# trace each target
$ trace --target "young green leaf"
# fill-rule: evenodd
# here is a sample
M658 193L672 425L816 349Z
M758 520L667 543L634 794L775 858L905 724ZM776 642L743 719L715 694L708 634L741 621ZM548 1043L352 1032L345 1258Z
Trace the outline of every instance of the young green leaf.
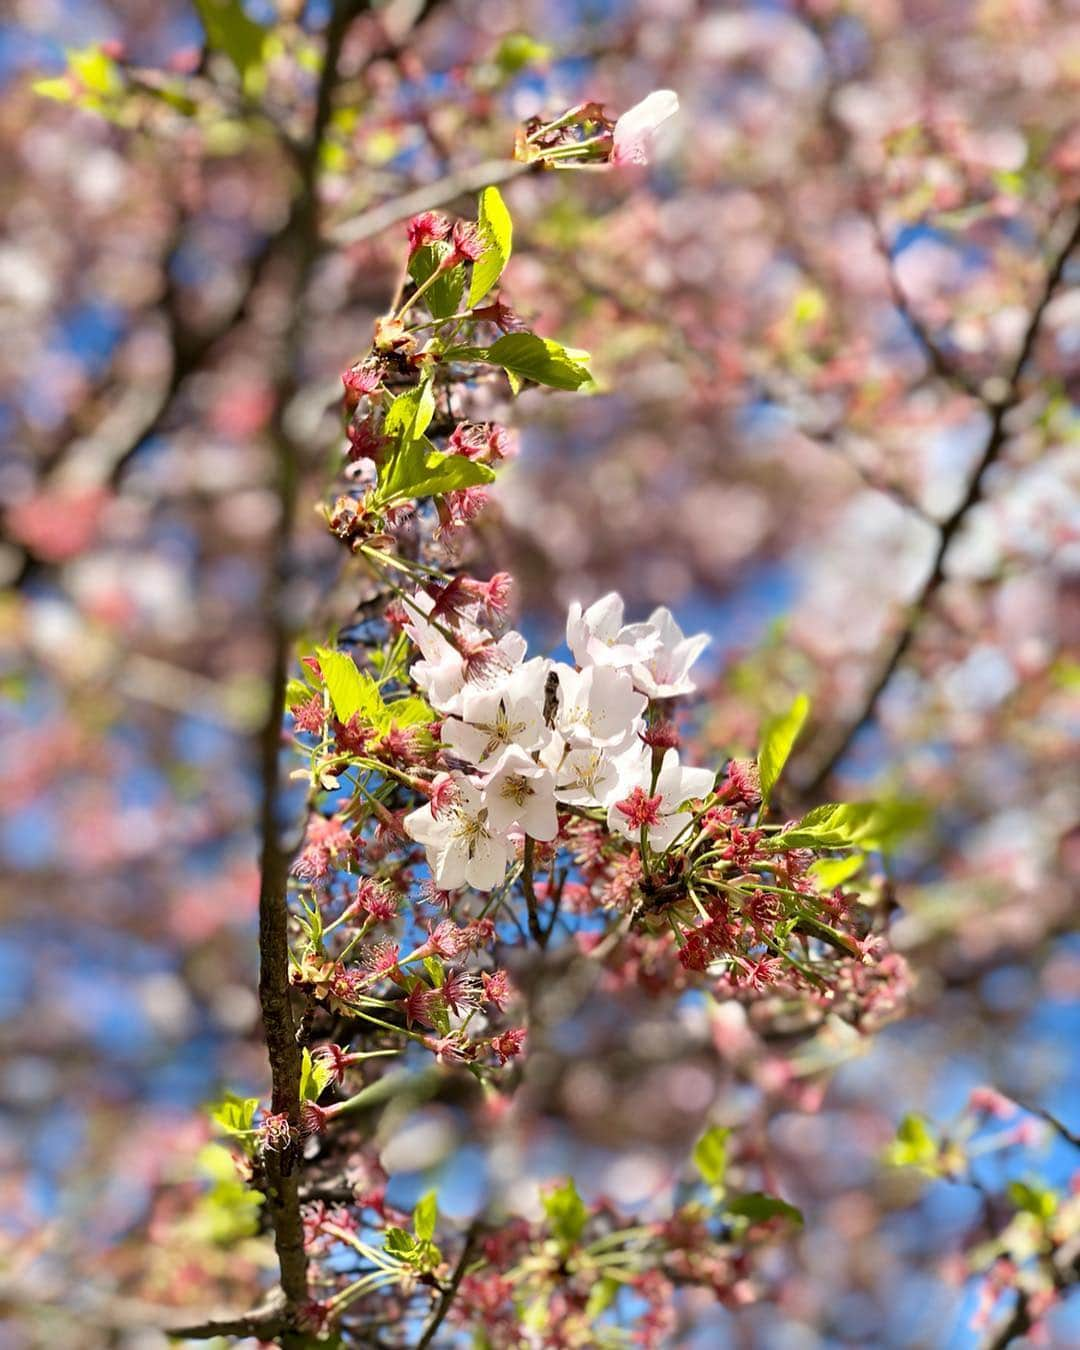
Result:
M501 195L496 187L490 186L479 195L478 228L485 245L484 252L473 266L467 304L470 310L494 287L512 254L512 221Z
M212 1120L226 1133L237 1136L248 1134L253 1128L254 1113L258 1106L258 1098L241 1098L231 1093L226 1093L220 1100L210 1105L209 1112Z
M195 6L205 31L208 45L211 49L222 52L232 62L246 87L257 81L263 61L267 30L248 16L240 0L194 0Z
M445 319L458 312L464 294L465 268L459 264L442 273L425 292L422 299L435 319ZM409 261L409 274L418 286L424 284L449 256L453 246L444 240L419 248Z
M384 504L404 498L437 496L452 491L493 481L494 475L492 468L461 455L444 455L427 440L422 438L401 445L380 473L379 499Z
M575 1246L580 1238L588 1217L587 1210L571 1177L562 1185L545 1192L541 1198L553 1235L564 1252Z
M805 694L800 694L786 713L767 721L763 730L762 743L758 759L763 806L767 805L769 799L809 713L809 701Z
M511 333L499 338L488 350L479 352L479 359L501 366L506 370L515 394L519 390L524 379L562 390L577 390L593 381L587 365L588 353L573 349L568 349L552 339L546 339L531 333Z
M885 1163L895 1167L914 1167L932 1176L938 1174L939 1143L931 1131L925 1117L915 1113L907 1113L901 1121L895 1139L885 1152Z
M435 411L435 402L430 379L395 398L386 414L383 430L389 436L398 436L407 441L419 440L424 434L431 422Z
M727 1160L727 1141L732 1132L728 1127L713 1126L708 1129L696 1143L693 1152L693 1161L702 1177L709 1186L718 1189L723 1186Z
M437 1193L433 1190L425 1194L415 1207L413 1214L413 1227L416 1237L421 1241L430 1241L434 1236L438 1214Z
M318 648L316 652L325 685L329 692L335 715L342 723L347 722L356 713L360 713L362 720L372 723L379 721L383 712L383 699L376 683L369 675L359 671L352 656L327 648Z
M300 1097L301 1101L317 1101L333 1076L333 1068L323 1060L314 1060L309 1049L304 1047L301 1066Z

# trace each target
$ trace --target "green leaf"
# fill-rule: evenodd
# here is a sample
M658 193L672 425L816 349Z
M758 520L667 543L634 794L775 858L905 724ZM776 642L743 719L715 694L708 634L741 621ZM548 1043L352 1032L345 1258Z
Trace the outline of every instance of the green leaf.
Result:
M359 671L353 658L347 654L326 648L317 648L316 653L323 679L330 696L335 715L344 724L358 711L365 722L378 722L383 711L383 701L377 684L368 674Z
M80 85L89 92L104 96L120 92L123 86L114 60L105 54L100 47L93 46L83 49L67 51L69 69Z
M769 846L778 849L805 848L841 848L855 843L862 838L875 813L875 802L859 803L827 803L813 809L791 829L775 836Z
M919 826L926 817L927 809L923 802L913 799L896 799L891 801L852 803L827 803L813 809L790 830L777 835L770 841L770 847L781 850L795 848L841 848L858 845L864 848L882 849Z
M300 1086L300 1101L317 1101L333 1076L333 1068L323 1060L313 1060L310 1050L305 1047L303 1051Z
M254 1114L258 1106L258 1098L241 1098L231 1093L226 1093L221 1099L208 1107L211 1118L224 1132L236 1136L243 1136L252 1131Z
M447 318L458 312L464 292L465 274L464 265L459 264L441 275L424 294L422 299L435 319ZM447 241L438 241L418 249L412 256L408 265L409 273L418 286L426 282L453 250L453 246Z
M798 1226L802 1226L804 1222L803 1214L799 1209L778 1197L759 1192L754 1192L733 1198L725 1206L727 1212L755 1223L777 1218L783 1218Z
M587 1209L577 1190L572 1177L562 1185L544 1193L541 1198L553 1235L565 1252L573 1247L579 1240L588 1218Z
M842 885L856 875L861 869L865 861L865 855L859 852L843 858L821 858L810 867L811 874L815 877L823 889L832 890Z
M205 31L208 47L226 55L235 67L247 89L260 82L267 30L248 16L239 0L194 0L195 6Z
M473 266L467 304L470 310L494 287L512 254L512 220L501 195L496 187L492 186L484 189L479 198L478 225L479 233L485 244L485 250Z
M413 1227L416 1237L422 1241L430 1241L434 1236L438 1214L437 1193L433 1190L425 1194L415 1207L413 1214Z
M1008 1194L1011 1201L1018 1209L1030 1214L1041 1221L1047 1221L1053 1217L1058 1207L1058 1196L1054 1191L1035 1184L1019 1181L1012 1181L1008 1187Z
M599 1317L611 1306L618 1294L621 1286L620 1282L610 1277L604 1277L595 1284L590 1292L585 1309L585 1315L588 1320L592 1321Z
M388 1253L401 1259L407 1260L417 1246L416 1241L413 1236L400 1227L391 1226L386 1229L384 1236L384 1250Z
M435 720L435 713L425 701L418 696L407 696L393 701L385 706L386 720L388 725L392 722L399 728L405 728L426 725Z
M314 692L303 680L293 678L287 682L285 697L285 705L287 709L291 709L299 704L307 702L312 696Z
M723 1185L727 1161L727 1141L733 1131L727 1127L712 1126L708 1129L696 1143L693 1152L693 1162L702 1177L711 1187L719 1188Z
M74 101L76 94L75 88L71 80L65 75L57 77L45 78L34 81L31 86L32 92L46 98L65 103Z
M430 380L424 382L394 399L386 415L383 430L389 436L397 436L407 441L419 440L424 434L431 422L435 411L435 400Z
M916 1113L907 1113L901 1121L895 1139L885 1152L885 1163L895 1167L914 1167L932 1176L938 1173L939 1144L931 1130L926 1118Z
M480 359L503 367L507 371L514 393L519 391L523 380L531 380L539 384L563 390L576 390L592 382L592 376L587 366L588 353L573 349L568 349L552 339L546 339L530 333L511 333L500 338L488 349L479 353Z
M809 713L809 700L805 694L800 694L786 713L768 720L764 727L758 760L763 807L766 805L788 759L792 749Z
M505 35L495 55L495 61L505 77L510 78L529 65L543 63L550 59L553 49L547 44L537 41L528 34L519 32Z
M464 456L442 454L426 438L402 444L380 472L379 500L384 504L403 498L438 496L454 490L491 482L495 475L491 467L471 460Z

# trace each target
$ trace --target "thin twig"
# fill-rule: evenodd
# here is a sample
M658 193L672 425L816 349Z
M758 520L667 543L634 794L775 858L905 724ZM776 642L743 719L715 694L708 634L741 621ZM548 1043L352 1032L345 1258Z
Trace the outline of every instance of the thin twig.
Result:
M427 1350L450 1309L461 1283L474 1248L480 1225L475 1220L466 1233L463 1246L456 1265L449 1279L443 1287L439 1301L435 1308L416 1345L416 1350Z
M451 204L457 199L478 192L484 188L509 181L537 167L513 160L493 159L459 169L431 183L420 186L404 194L381 203L332 227L328 234L330 242L342 246L349 246L371 238L404 219L424 211Z

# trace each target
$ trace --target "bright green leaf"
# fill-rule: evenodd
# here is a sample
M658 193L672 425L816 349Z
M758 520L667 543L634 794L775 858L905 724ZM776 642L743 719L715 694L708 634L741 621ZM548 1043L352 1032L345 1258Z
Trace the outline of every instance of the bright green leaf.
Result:
M407 441L419 440L423 436L431 422L435 411L435 402L431 382L425 381L419 385L394 399L386 415L383 430L389 436L398 436Z
M76 80L84 89L95 94L105 96L120 92L123 86L114 60L105 54L100 47L89 47L81 50L69 50L67 53L69 69Z
M258 1105L258 1098L240 1098L234 1094L228 1092L218 1101L210 1105L208 1109L212 1120L226 1133L236 1136L247 1135L253 1128L253 1118Z
M495 475L491 468L461 455L444 455L424 438L401 445L385 466L381 474L379 495L382 502L387 503L404 498L437 496L452 491L492 481Z
M333 1076L333 1067L323 1060L314 1060L309 1049L305 1047L303 1051L300 1086L300 1101L317 1101Z
M588 1320L592 1321L599 1317L611 1306L618 1294L621 1287L620 1282L610 1277L604 1277L593 1286L586 1304L585 1315Z
M702 1177L711 1187L719 1188L723 1185L727 1161L727 1141L732 1132L728 1127L713 1126L708 1129L696 1143L693 1152L693 1161Z
M57 77L40 79L32 83L31 87L32 91L40 96L61 102L74 102L76 92L75 87L67 75Z
M378 722L383 710L383 701L376 682L367 674L359 671L354 660L348 654L325 648L317 648L316 654L324 682L330 694L334 712L339 721L345 723L357 712L365 722Z
M1009 1198L1016 1207L1042 1221L1050 1220L1058 1210L1058 1196L1054 1191L1035 1184L1019 1181L1012 1181L1008 1187Z
M413 1236L400 1227L391 1226L386 1229L384 1236L384 1250L388 1253L401 1259L407 1259L412 1253L416 1247L416 1241Z
M416 1237L422 1241L430 1241L434 1236L438 1214L437 1196L435 1191L429 1191L421 1199L416 1206L413 1213L413 1227Z
M763 805L766 805L788 759L792 749L809 713L809 701L805 694L800 694L787 712L766 722L763 731L761 748L758 757L761 790Z
M512 220L501 195L496 187L490 186L479 195L478 228L485 245L484 252L473 266L467 304L471 309L494 287L512 254Z
M812 865L810 871L824 890L832 890L842 885L856 875L861 869L865 860L865 854L855 853L843 858L821 858Z
M495 55L495 61L506 78L510 78L529 65L541 64L549 60L552 54L552 48L547 44L537 41L526 33L512 33L504 37Z
M507 372L515 393L520 389L522 381L527 380L558 389L577 390L593 381L587 365L588 353L564 347L553 339L546 339L530 333L511 333L500 338L488 349L479 353L481 359L503 367Z
M931 1175L936 1175L939 1155L939 1143L933 1134L925 1117L915 1113L907 1113L899 1124L895 1140L885 1151L885 1160L888 1165L896 1167L914 1167Z
M587 1209L577 1190L572 1177L563 1184L544 1193L541 1198L553 1235L564 1252L573 1247L579 1240L588 1218Z

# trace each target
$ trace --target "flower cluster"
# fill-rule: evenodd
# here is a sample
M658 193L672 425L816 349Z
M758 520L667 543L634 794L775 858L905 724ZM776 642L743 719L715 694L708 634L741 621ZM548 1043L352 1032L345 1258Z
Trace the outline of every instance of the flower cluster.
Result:
M649 743L648 704L693 691L689 670L709 639L704 635L686 639L668 609L658 608L646 623L625 624L623 600L612 593L586 609L572 604L567 623L567 642L576 664L526 656L525 639L514 631L497 638L460 609L449 617L450 627L432 617L439 602L423 590L411 597L406 631L422 653L410 672L434 708L445 715L440 731L444 759L462 766L440 774L430 783L430 800L403 820L407 834L424 845L437 885L448 890L465 885L488 891L502 882L515 855L515 835L551 844L570 810L601 812L610 831L663 853L692 820L692 803L710 795L716 777L711 770L683 766L674 747L661 752Z

